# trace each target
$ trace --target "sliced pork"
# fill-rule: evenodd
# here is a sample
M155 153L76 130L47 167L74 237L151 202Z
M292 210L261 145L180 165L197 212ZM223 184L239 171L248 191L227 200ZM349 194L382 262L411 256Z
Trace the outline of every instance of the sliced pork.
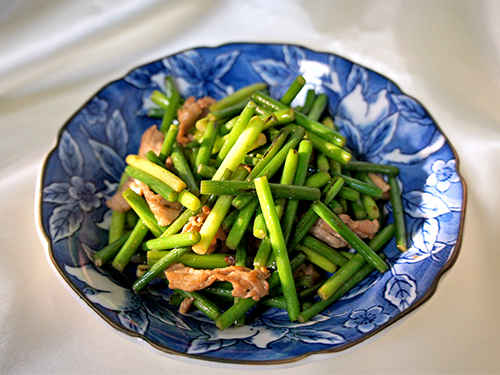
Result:
M367 220L369 219L361 220L352 220L349 215L344 214L340 214L339 218L359 237L363 239L373 239L377 233L380 227L379 221L375 219L376 220Z
M324 220L319 218L309 232L315 237L325 243L334 248L340 248L347 247L348 243L329 225ZM353 232L363 239L367 238L372 239L378 231L380 227L378 220L374 220L372 221L367 219L363 220L352 220L349 215L344 214L340 214L339 217Z
M164 137L165 139L164 133L160 131L156 125L153 125L144 132L141 138L141 141L138 153L139 157L146 158L146 153L151 150L158 156L160 154L164 141Z
M198 120L206 116L209 112L209 106L214 103L215 103L215 99L208 97L204 97L197 100L192 96L187 98L183 105L181 109L178 110L179 132L177 136L177 140L179 143L184 145L190 142L191 140L188 136L189 131L195 124Z
M233 287L232 295L235 297L246 298L251 298L257 301L269 293L269 285L266 280L270 277L270 273L266 268L252 269L240 266L232 266L210 270L206 269L195 269L179 263L174 263L167 268L164 272L169 282L170 289L180 289L186 291L194 291L203 289L209 286L216 281L227 281L231 283Z
M184 298L179 307L179 312L182 314L187 314L194 301L194 298L190 297L188 298Z
M180 214L182 209L182 205L177 202L170 202L168 201L160 195L156 194L152 191L146 186L144 186L143 195L157 221L160 226L166 226L171 224Z
M378 187L382 189L383 193L381 198L386 200L390 198L389 195L390 187L388 183L383 179L383 177L377 174L370 172L369 171L368 175L372 182Z
M319 281L320 277L320 275L316 270L312 264L310 262L307 266L305 263L303 263L293 271L293 275L294 279L303 278L301 277L306 277L310 278L311 284L315 284Z
M109 199L106 202L107 206L111 209L122 213L127 211L130 209L130 205L128 203L124 198L122 194L124 191L130 188L139 195L142 195L143 190L146 185L139 181L135 179L129 177L122 186L118 188L117 192Z

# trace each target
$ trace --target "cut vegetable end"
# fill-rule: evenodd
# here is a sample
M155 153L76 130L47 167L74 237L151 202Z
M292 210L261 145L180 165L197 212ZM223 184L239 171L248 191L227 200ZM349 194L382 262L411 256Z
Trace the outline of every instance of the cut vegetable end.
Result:
M317 290L319 291L317 293L319 297L323 300L327 300L330 296L331 295L327 295L321 292L321 290Z
M178 202L184 206L185 207L192 211L196 211L197 210L201 207L201 203L200 199L190 192L186 190L182 190L178 195Z
M221 321L216 320L215 323L216 327L221 331L223 331L225 328L223 324L224 323L219 322Z
M255 230L254 229L253 234L256 238L262 239L266 238L267 234L266 231L262 230Z
M112 263L112 267L118 271L123 273L124 267L121 263L114 261Z
M344 164L342 165L347 165L352 159L352 155L348 152L346 151L342 151L340 159L342 160L340 162Z

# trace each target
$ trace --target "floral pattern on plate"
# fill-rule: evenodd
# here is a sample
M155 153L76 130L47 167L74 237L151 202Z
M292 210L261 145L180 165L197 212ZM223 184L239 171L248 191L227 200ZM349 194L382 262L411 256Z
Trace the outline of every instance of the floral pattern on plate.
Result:
M140 338L166 354L184 355L190 358L236 364L276 364L299 360L311 354L339 352L369 338L430 298L442 274L449 269L458 255L465 210L465 184L457 171L457 157L448 141L423 107L414 99L401 92L396 85L383 76L338 56L291 45L255 44L229 44L214 48L198 48L179 53L135 69L125 77L109 84L88 101L65 125L60 133L57 145L47 158L42 173L40 203L40 224L48 242L50 259L66 283L102 319L121 332ZM303 324L289 322L285 311L268 309L250 325L218 331L211 321L198 312L182 315L168 304L169 289L160 281L151 282L147 295L137 295L131 291L134 275L133 269L121 274L108 267L97 268L89 258L105 244L111 215L104 201L116 190L126 155L137 151L142 132L157 121L146 115L153 105L148 96L155 90L164 89L166 76L173 76L183 97L210 95L218 99L254 82L268 82L273 97L279 97L299 73L307 79L307 85L292 104L302 104L308 88L326 94L335 123L348 140L348 146L359 159L399 166L409 248L402 255L391 241L383 250L391 267L385 274L373 273L327 310Z

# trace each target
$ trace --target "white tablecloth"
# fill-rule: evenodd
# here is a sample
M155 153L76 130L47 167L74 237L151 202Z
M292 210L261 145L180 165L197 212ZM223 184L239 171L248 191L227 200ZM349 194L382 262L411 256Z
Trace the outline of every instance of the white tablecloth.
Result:
M288 369L275 369L276 374L450 373L500 373L500 288L500 247L497 240L500 199L500 1L346 1L295 1L81 0L13 1L1 0L0 5L0 354L0 372L68 374L105 373L234 374L235 371L185 363L161 356L121 337L88 313L63 286L50 267L37 234L34 211L36 178L43 158L53 145L58 129L98 89L137 66L190 47L219 45L227 42L248 41L293 43L321 51L336 53L388 76L406 92L422 102L448 137L460 156L460 169L468 185L467 218L460 257L431 299L402 322L369 342L333 358Z

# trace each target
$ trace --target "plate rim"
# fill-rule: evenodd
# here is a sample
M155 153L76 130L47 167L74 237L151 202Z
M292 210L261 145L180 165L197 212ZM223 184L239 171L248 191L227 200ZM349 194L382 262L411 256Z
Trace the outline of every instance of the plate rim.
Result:
M424 105L417 99L400 89L399 85L385 75L343 56L336 53L321 51L298 44L291 43L253 42L230 42L212 46L188 47L184 49L141 64L130 69L120 77L107 82L96 91L80 106L73 113L58 130L52 148L45 156L38 172L35 194L35 218L38 235L42 243L51 267L70 294L89 312L121 336L142 346L173 359L189 363L193 362L199 365L209 364L215 367L230 368L238 368L247 367L254 370L259 366L265 366L290 367L324 360L352 349L369 340L379 337L382 332L388 330L429 301L435 293L440 282L456 262L460 254L463 241L468 193L466 181L460 171L460 162L458 154L447 136ZM141 334L121 326L109 319L96 308L92 302L86 299L57 263L53 256L54 251L48 235L43 228L42 217L43 189L42 182L47 172L46 169L48 161L57 150L60 145L62 135L71 122L96 95L108 86L125 79L128 75L141 67L159 62L164 59L190 51L204 49L212 50L237 45L286 46L298 47L312 52L341 58L348 62L365 69L382 77L399 89L404 95L415 101L432 121L437 130L441 133L450 149L456 162L456 173L459 178L463 193L462 200L460 222L457 238L452 254L437 272L428 289L419 299L388 322L379 326L358 339L335 348L326 349L305 353L284 359L262 360L257 361L225 359L179 352L155 343Z

